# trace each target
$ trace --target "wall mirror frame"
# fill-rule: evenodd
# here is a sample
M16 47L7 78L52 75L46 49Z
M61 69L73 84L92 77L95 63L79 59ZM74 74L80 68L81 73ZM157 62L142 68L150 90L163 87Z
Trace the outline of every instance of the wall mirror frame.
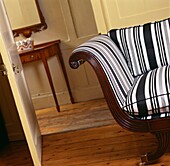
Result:
M16 29L12 27L12 29L14 36L15 37L19 36L21 34L27 38L29 38L32 34L33 31L34 33L37 32L47 29L47 25L45 21L45 19L43 15L39 5L38 0L34 0L35 2L36 8L34 8L38 10L35 12L38 12L39 17L39 21L35 23L31 23L30 25L26 26L27 25L22 25L18 28ZM7 5L6 4L7 12L8 14L8 10L9 10ZM26 11L29 15L30 13ZM10 20L10 15L9 18ZM30 3L30 0L29 1Z

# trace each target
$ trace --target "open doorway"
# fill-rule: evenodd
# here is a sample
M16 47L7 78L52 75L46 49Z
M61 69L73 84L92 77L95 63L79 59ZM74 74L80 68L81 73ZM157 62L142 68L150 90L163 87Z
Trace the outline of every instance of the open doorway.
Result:
M8 144L9 140L7 132L4 121L1 111L0 109L0 136L1 134L0 141L0 150L5 146Z

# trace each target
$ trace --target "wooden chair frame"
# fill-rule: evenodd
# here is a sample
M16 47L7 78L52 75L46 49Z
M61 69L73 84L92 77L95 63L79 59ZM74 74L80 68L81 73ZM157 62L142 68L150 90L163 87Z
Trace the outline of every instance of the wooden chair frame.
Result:
M107 78L99 62L90 54L86 52L80 51L79 52L73 53L70 58L69 61L71 68L75 69L77 68L86 61L91 65L94 70L96 74L100 84L107 103L110 110L114 118L117 122L119 125L128 130L135 132L149 132L155 135L158 141L158 147L154 152L150 152L145 154L141 156L142 165L154 162L162 156L166 151L168 147L170 140L170 117L169 117L147 120L134 119L131 117L120 108Z

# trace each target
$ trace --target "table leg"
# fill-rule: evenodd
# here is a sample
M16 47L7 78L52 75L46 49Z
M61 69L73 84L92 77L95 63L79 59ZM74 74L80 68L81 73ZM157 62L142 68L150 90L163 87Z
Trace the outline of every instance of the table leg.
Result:
M58 111L59 113L60 111L60 106L59 106L55 91L54 86L52 80L52 79L48 65L46 57L42 55L44 53L41 53L41 58L46 71L46 72L50 85L53 95L55 103L56 103L56 107Z
M70 97L71 104L72 103L74 103L74 99L72 95L71 88L70 87L68 78L66 70L64 63L64 62L61 51L59 45L56 46L58 46L59 54L58 52L59 61L61 65L64 76L68 90Z

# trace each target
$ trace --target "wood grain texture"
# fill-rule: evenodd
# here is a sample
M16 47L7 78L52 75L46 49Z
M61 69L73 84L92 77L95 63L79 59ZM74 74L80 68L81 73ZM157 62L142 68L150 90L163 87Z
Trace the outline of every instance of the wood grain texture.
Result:
M42 110L37 110L36 112L42 135L65 132L79 130L85 129L93 127L105 126L106 125L114 124L115 122L111 114L108 110L108 108L104 99L100 99L102 100L93 100L91 101L72 104L61 106L61 111L62 112L58 113L55 107L50 108Z
M107 110L107 106L104 100L98 100L92 101L79 103L71 105L62 106L60 113L56 113L58 112L52 108L37 111L37 115L41 130L43 134L43 150L42 165L45 166L137 166L140 161L140 155L147 151L155 150L156 146L156 141L155 137L148 133L143 134L130 132L126 130L121 128L113 119L108 123L110 124L104 123L110 115L110 111L104 111L103 118L106 117L107 118L98 120L97 113L95 113L96 117L96 122L94 116L90 115L97 111L101 113L103 109ZM24 141L20 142L13 142L7 147L0 152L0 166L33 166L28 150L27 145ZM168 152L162 157L158 163L152 164L152 166L170 166L170 146ZM52 124L52 119L58 118L56 117L60 116L61 120L54 120ZM79 117L76 122L74 117ZM70 126L77 126L77 127L68 128ZM87 124L90 123L90 128ZM60 126L65 126L64 129ZM96 126L101 123L102 125ZM83 122L83 117L84 119L84 125ZM71 131L68 130L71 128ZM47 134L45 133L47 130Z

